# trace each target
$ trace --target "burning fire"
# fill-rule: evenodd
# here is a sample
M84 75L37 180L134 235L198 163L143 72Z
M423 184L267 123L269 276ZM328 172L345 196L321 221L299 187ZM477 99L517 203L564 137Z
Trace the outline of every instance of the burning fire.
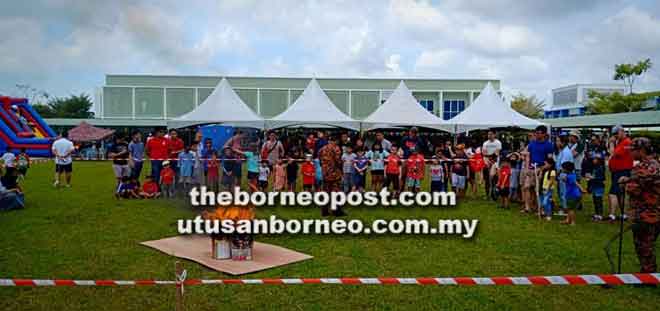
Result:
M220 206L212 212L204 211L201 216L205 219L222 221L228 219L232 220L235 222L241 220L251 220L255 218L255 210L253 206Z

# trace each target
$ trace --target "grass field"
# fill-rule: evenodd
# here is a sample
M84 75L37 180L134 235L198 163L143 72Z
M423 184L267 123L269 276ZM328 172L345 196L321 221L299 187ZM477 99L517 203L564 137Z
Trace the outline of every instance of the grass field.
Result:
M313 236L293 235L260 237L256 239L313 255L314 259L245 276L249 278L278 277L405 277L553 275L610 272L603 250L604 242L617 232L617 225L590 223L591 202L587 200L587 210L579 213L577 227L561 226L558 220L548 223L538 221L535 217L520 215L515 208L509 211L496 209L492 202L471 199L454 208L348 208L349 217L363 219L426 218L430 220L450 218L476 218L480 220L478 233L472 240L450 237L412 236ZM0 278L149 279L173 279L174 258L138 244L142 241L176 235L176 219L195 215L182 201L155 200L115 201L112 197L113 181L110 163L77 162L75 166L74 184L72 189L54 189L51 184L53 164L34 164L24 185L28 207L24 210L0 213ZM622 287L611 289L596 287L478 287L301 285L297 286L205 286L187 287L185 292L187 310L298 309L326 310L397 309L538 310L656 310L660 302L660 289ZM0 310L172 310L174 305L174 287L86 287L10 288L0 288ZM311 218L320 216L316 209L290 208L260 208L259 216L275 214L282 218ZM184 264L190 278L225 278L230 277L185 260ZM629 232L625 237L623 270L627 272L639 271Z

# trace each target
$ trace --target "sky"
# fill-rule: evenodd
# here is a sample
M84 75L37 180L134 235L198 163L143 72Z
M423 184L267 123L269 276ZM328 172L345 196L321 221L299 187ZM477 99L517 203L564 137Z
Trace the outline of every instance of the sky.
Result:
M501 79L503 93L508 96L515 94L535 95L550 104L551 89L577 83L622 83L612 80L614 65L651 58L657 65L637 82L635 91L660 90L660 1L600 0L557 0L551 1L473 0L310 1L296 0L163 1L34 0L30 1L1 1L0 6L0 94L21 95L15 84L26 84L56 96L93 92L95 88L103 85L105 74L238 75L247 76L358 77L490 78Z

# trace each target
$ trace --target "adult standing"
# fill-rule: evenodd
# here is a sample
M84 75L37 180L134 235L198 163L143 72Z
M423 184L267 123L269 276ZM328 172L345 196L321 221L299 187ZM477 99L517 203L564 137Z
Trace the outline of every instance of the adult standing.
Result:
M168 159L170 162L170 167L174 170L176 175L180 174L179 173L178 164L178 158L179 154L185 150L185 146L183 140L178 137L178 132L174 129L169 130L168 145Z
M546 159L553 154L554 150L553 144L549 141L547 131L547 127L543 125L539 125L535 130L534 135L534 139L529 142L527 146L527 151L529 154L530 160L530 164L535 167L540 169L543 166Z
M112 165L114 174L118 185L121 182L122 178L130 176L129 158L130 156L129 147L122 136L118 136L109 151L109 157L112 158L113 163Z
M572 152L574 165L575 165L575 173L578 181L580 180L582 172L582 168L584 157L584 150L585 152L584 144L581 140L580 133L576 130L572 130L569 134L568 146Z
M132 135L132 139L128 146L128 149L130 154L129 161L129 165L131 168L131 174L130 174L132 178L139 179L143 167L145 146L142 140L142 135L139 131L135 131Z
M402 192L405 188L407 172L407 158L412 154L412 150L415 150L419 153L423 155L426 149L424 143L424 142L418 134L418 127L411 127L407 135L402 138L401 143L401 149L403 153L402 161L401 174L401 179L400 183L401 189Z
M334 137L329 137L328 144L323 147L319 150L319 161L320 159L323 178L323 186L326 192L337 192L341 191L342 169L343 167L341 158L342 152ZM346 216L341 207L337 207L337 210L333 212L335 216ZM322 216L328 216L329 214L328 205L321 207Z
M316 158L318 157L318 153L320 149L326 145L327 145L328 141L326 137L327 136L325 132L321 131L318 131L317 136L316 142L315 144L315 148L313 153L313 157Z
M568 142L566 136L560 136L556 138L556 148L558 152L555 158L556 171L561 172L558 177L559 181L558 193L562 207L562 211L567 209L566 182L567 174L562 172L562 164L569 162L574 162L574 160L572 152L568 145Z
M61 135L58 139L54 141L51 150L55 158L55 179L53 184L56 188L62 181L62 175L66 176L65 177L65 187L71 187L72 163L72 155L75 150L73 143L67 139L67 133Z
M160 129L155 129L154 135L148 139L146 146L146 155L150 158L151 166L151 176L155 178L159 178L162 167L162 163L168 158L169 154L168 140L163 137L163 131Z
M374 144L380 144L382 148L380 149L386 151L387 151L391 150L392 144L391 142L384 137L384 133L380 131L378 131L375 136L375 140Z
M618 182L621 177L629 177L631 170L633 167L633 160L630 148L632 143L631 139L627 136L623 127L617 124L612 130L612 136L609 141L609 149L610 157L608 162L608 166L611 172L611 182L608 199L609 199L609 219L612 221L616 220L615 214L619 204L619 200L622 198L623 192ZM625 219L625 214L623 216Z
M482 145L481 151L486 164L482 170L482 174L484 177L484 181L486 195L489 196L491 192L491 188L493 187L493 182L489 176L490 172L490 167L495 164L490 159L494 156L498 157L502 149L502 143L496 137L496 132L493 130L489 130L487 135L487 139Z
M270 132L268 135L268 139L263 145L261 149L261 158L268 160L270 166L273 167L282 156L284 156L284 149L283 145L280 140L279 141L275 132Z
M632 142L631 151L632 157L639 162L632 168L630 177L623 177L620 182L626 182L626 191L629 195L630 200L630 204L634 212L632 230L636 252L641 266L640 273L653 273L657 272L657 266L655 254L655 243L660 233L660 164L655 158L655 151L651 142L648 138L635 138Z

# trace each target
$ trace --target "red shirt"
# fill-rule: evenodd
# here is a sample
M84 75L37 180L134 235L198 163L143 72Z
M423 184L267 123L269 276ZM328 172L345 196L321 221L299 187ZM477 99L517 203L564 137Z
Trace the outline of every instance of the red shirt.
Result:
M150 159L159 160L163 160L167 158L169 154L168 145L168 140L162 137L153 137L148 140L146 147L147 151L147 155L148 155Z
M142 186L142 191L149 194L153 194L158 192L158 186L156 182L150 181L152 182L145 182Z
M499 169L499 173L497 187L500 189L507 188L510 186L510 182L511 170L510 166L503 166Z
M303 184L306 185L313 185L315 181L315 171L314 164L311 162L305 161L301 166L301 170L303 177Z
M170 185L174 183L175 173L173 169L169 167L165 167L167 168L163 168L161 172L161 183L163 184Z
M417 180L422 179L424 172L425 164L423 155L419 154L411 154L407 160L407 177Z
M184 143L182 139L177 137L178 138L172 139L168 139L168 146L169 158L172 159L178 159L178 154L183 151L184 151Z
M386 163L385 168L386 174L399 174L400 172L400 166L399 164L400 158L398 155L394 154L390 154L386 159Z
M633 166L633 159L630 151L630 147L632 143L631 138L627 137L616 145L608 163L610 170L613 171L630 170Z

